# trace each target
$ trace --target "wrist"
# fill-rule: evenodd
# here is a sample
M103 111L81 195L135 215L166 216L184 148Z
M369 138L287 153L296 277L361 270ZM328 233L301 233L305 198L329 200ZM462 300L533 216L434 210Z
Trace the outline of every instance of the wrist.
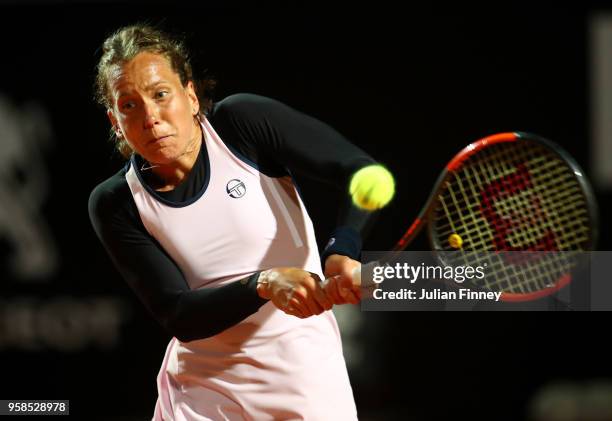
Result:
M257 280L256 290L259 296L264 299L270 299L270 283L278 277L278 273L274 269L270 269L261 272Z
M339 226L332 233L329 241L325 247L321 255L323 264L329 256L336 254L346 256L354 259L358 258L361 250L362 244L360 233L355 229L348 226Z

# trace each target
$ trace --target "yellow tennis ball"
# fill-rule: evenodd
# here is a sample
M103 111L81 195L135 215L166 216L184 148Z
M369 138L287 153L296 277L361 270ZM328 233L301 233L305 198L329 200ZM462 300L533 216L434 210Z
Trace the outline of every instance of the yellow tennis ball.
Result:
M461 237L457 234L451 234L449 237L448 241L451 247L457 249L461 248L463 243L463 241Z
M380 165L370 165L359 170L353 174L349 188L349 192L355 205L360 208L365 210L372 211L379 209L387 205L393 197L395 192L395 182L392 174L384 167Z

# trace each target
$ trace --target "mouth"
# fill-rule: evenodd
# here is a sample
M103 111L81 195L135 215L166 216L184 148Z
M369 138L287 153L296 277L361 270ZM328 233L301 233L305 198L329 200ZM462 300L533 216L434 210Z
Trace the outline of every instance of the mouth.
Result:
M148 144L152 144L162 142L170 138L173 135L164 135L166 136L162 136L156 137L149 141Z

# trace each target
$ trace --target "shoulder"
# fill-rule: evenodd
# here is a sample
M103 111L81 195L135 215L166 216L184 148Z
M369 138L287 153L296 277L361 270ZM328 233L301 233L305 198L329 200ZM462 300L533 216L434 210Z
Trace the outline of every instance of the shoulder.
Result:
M133 202L125 176L125 170L123 169L102 182L95 187L90 194L88 204L88 209L92 222L102 219L106 216L108 217L116 215L121 211L131 207Z
M264 105L268 105L277 103L279 102L271 98L250 93L238 93L226 97L215 104L220 111L238 111Z
M267 97L249 93L237 93L229 96L215 103L212 112L213 117L222 119L230 117L242 119L250 119L262 116L279 109L286 108L284 104L274 99Z

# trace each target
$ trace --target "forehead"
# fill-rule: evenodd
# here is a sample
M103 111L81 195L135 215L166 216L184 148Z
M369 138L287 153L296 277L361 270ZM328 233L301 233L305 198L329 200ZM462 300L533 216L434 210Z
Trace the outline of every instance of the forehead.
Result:
M153 84L162 82L171 83L180 83L180 79L177 73L173 70L169 61L162 55L146 52L137 54L132 60L116 66L110 71L109 78L109 83L111 90L115 95L123 93L123 91L130 91L136 89L146 89Z

